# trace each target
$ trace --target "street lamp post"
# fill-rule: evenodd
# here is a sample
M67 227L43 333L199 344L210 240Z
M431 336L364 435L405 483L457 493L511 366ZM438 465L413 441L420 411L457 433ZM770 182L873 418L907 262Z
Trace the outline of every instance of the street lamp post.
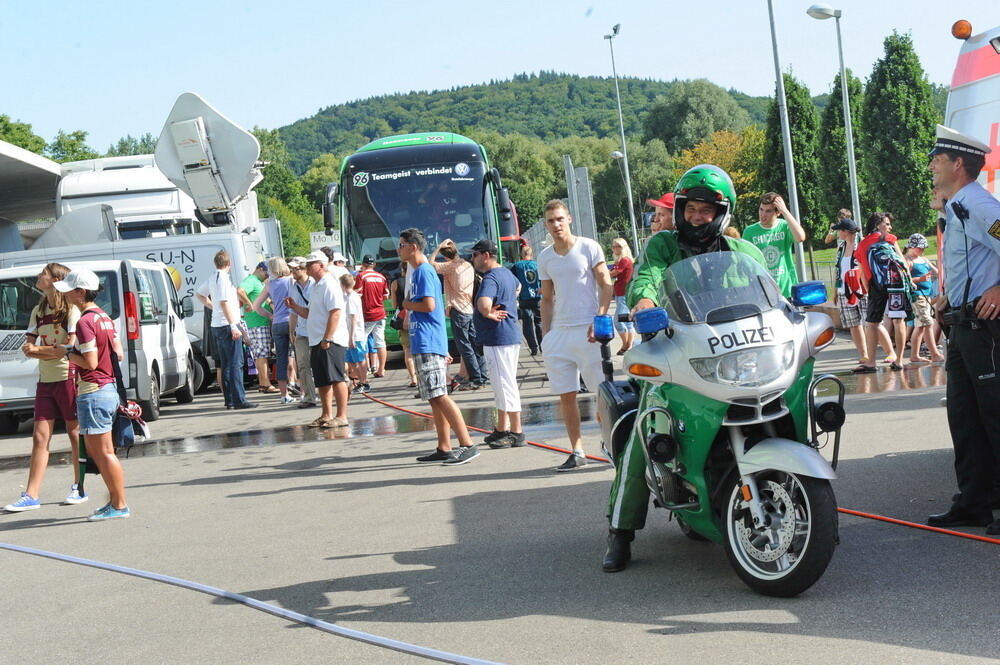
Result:
M778 51L772 1L768 0L768 6L776 80L776 96L782 133L786 178L791 213L801 222L801 216L799 210L795 172L785 92ZM794 249L797 269L800 279L805 279L805 264L802 243L795 242Z
M613 39L619 34L620 24L614 24L611 34L603 36L609 42L615 87L618 115L619 119L623 169L632 240L633 251L638 252L639 248L636 222L633 201L626 142L619 85L615 64L613 46Z
M835 9L824 3L818 3L811 6L806 12L809 16L819 20L824 20L830 18L836 18L836 27L840 65L843 111L846 139L847 156L853 211L856 220L863 214L860 207L856 168L852 123L849 101L848 83L845 66L840 25L842 10Z

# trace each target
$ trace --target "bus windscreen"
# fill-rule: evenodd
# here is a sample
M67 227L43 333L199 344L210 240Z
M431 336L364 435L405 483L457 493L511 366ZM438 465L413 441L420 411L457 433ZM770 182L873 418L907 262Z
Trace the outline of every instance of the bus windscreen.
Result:
M359 258L371 254L380 262L396 260L399 232L415 226L425 232L429 249L448 237L453 240L461 252L466 253L478 239L491 236L488 232L492 208L486 202L485 165L481 162L463 162L397 166L376 170L348 170L343 184L350 225L347 239L352 255Z

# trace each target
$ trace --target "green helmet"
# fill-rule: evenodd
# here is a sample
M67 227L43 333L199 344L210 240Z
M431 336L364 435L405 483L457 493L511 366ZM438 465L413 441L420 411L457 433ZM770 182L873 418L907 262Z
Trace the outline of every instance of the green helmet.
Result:
M732 180L725 171L714 165L702 164L689 169L680 179L675 188L674 221L682 244L698 251L706 251L718 239L729 224L735 210L736 196ZM718 212L711 223L699 226L694 225L686 221L684 211L688 200L715 203Z

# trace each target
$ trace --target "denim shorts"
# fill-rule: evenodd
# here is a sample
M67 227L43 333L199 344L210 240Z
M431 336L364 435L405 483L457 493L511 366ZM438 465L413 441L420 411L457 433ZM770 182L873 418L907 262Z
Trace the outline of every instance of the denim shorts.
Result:
M95 392L77 395L77 413L80 429L80 434L100 434L112 431L114 417L120 402L116 385L112 383L104 386Z

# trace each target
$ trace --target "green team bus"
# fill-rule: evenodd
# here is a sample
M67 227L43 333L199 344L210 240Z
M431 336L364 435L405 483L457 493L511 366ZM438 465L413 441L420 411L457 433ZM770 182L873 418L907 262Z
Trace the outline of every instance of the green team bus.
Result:
M400 231L412 227L420 228L427 238L428 254L444 239L453 239L462 255L470 258L472 245L481 238L490 238L503 248L505 262L517 261L520 241L515 214L507 191L502 185L498 171L490 166L485 149L474 141L458 134L429 132L392 136L375 140L342 161L339 182L328 185L324 219L328 232L339 224L342 252L356 262L366 255L375 256L378 270L392 280L399 276L398 239ZM387 326L386 341L390 348L398 348L398 333ZM390 320L394 304L386 302Z

